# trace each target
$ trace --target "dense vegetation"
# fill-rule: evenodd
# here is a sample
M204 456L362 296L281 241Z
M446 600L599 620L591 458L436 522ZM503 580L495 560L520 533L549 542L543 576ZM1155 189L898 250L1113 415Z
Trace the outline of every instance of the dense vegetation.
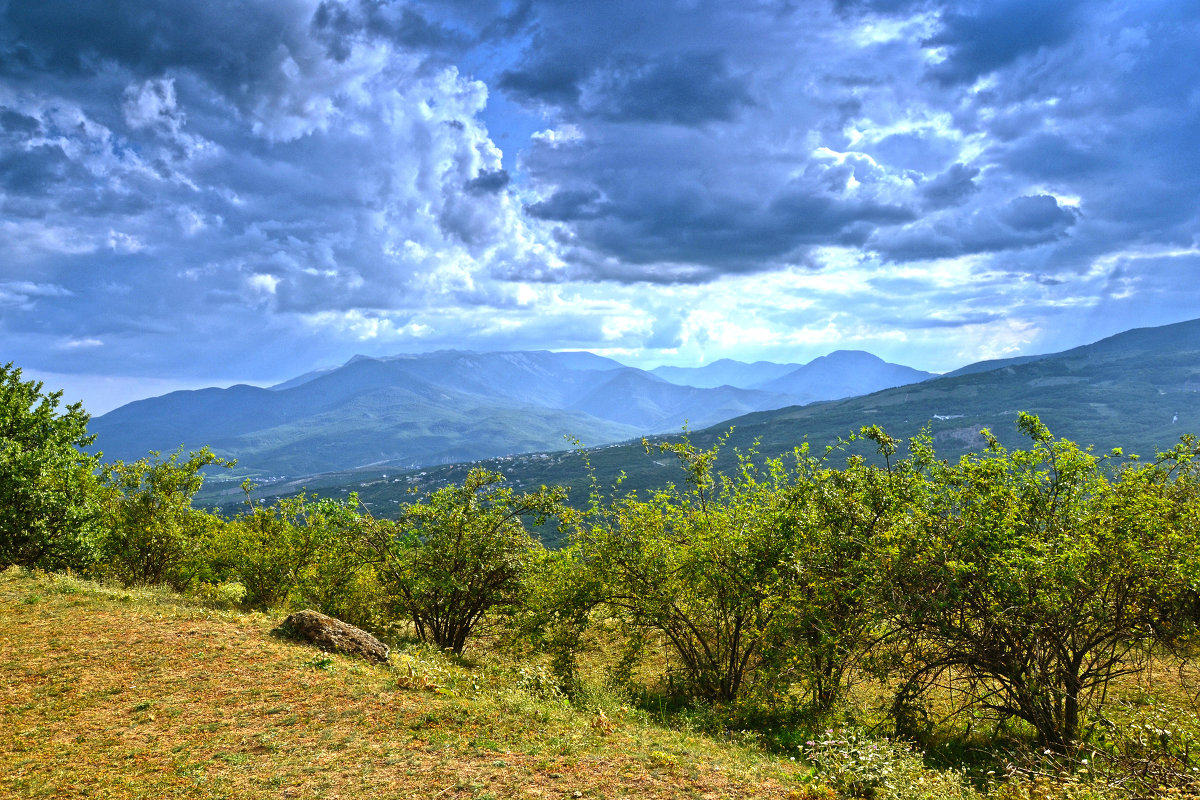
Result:
M733 469L717 469L726 441L702 449L686 440L645 448L681 466L680 481L653 491L592 490L588 502L567 506L562 489L514 490L496 473L473 469L463 482L414 499L392 519L374 518L356 501L295 497L224 518L193 507L203 469L223 463L206 449L97 468L85 455L87 416L76 406L58 414L58 400L8 365L0 376L0 487L6 500L0 530L0 566L72 570L128 585L164 584L212 602L254 609L314 607L397 641L411 636L457 655L478 645L548 665L554 692L581 703L601 684L640 705L719 729L759 730L766 745L796 752L814 764L814 777L855 795L878 789L853 762L855 735L833 734L843 726L871 726L874 737L902 736L963 767L1017 761L1054 764L1063 797L1087 760L1116 764L1088 792L1195 791L1200 759L1187 740L1147 741L1111 724L1116 684L1170 658L1187 665L1200 619L1200 442L1185 435L1173 449L1144 460L1115 451L1103 457L1053 436L1035 415L1019 415L1023 446L1011 449L985 429L987 447L953 462L939 460L928 433L902 444L874 425L816 455L804 447L776 459L738 451ZM525 527L550 516L558 521L565 546L547 551ZM1033 790L1015 778L995 790L1022 797Z

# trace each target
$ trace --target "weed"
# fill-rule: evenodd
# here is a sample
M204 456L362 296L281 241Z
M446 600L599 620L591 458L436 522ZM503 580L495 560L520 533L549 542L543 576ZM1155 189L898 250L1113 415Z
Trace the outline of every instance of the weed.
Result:
M322 654L304 662L304 666L314 669L329 672L335 671L336 665L335 659L327 654Z
M958 773L933 771L927 768L919 754L909 745L893 741L871 739L859 731L829 729L821 736L804 744L803 755L815 768L815 775L841 792L854 797L866 797L890 800L937 800L956 798L966 799L977 796Z

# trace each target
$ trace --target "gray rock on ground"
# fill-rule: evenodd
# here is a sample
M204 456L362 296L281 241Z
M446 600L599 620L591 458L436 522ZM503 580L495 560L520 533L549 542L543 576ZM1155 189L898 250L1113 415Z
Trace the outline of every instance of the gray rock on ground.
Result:
M292 637L303 639L313 643L323 650L358 655L373 663L386 663L390 648L368 633L347 623L312 610L303 610L289 615L280 626L280 631Z

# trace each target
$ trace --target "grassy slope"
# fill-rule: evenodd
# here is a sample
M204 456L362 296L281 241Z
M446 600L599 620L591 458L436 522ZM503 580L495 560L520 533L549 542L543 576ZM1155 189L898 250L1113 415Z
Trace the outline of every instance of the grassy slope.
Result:
M540 797L785 797L800 785L795 765L707 739L657 728L628 713L599 726L592 716L509 689L471 688L488 677L456 678L452 668L399 656L399 667L374 667L270 636L275 618L206 609L160 593L111 589L69 578L9 572L0 573L0 687L0 796L28 797L433 798Z

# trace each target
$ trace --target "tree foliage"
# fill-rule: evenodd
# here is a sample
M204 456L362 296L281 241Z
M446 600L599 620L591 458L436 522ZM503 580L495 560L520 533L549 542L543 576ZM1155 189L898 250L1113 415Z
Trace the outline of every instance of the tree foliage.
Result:
M840 447L829 448L825 459L794 481L786 491L797 498L791 503L803 520L796 549L800 580L794 596L789 634L795 668L788 676L807 688L810 708L821 713L831 710L844 693L846 678L861 666L862 661L881 635L877 625L879 605L871 589L875 567L873 555L876 542L895 522L896 516L909 498L912 464L910 460L894 461L898 443L875 426L864 428L843 445L860 439L873 442L883 464L872 463L860 455L849 456L841 468L830 465L831 456L844 452Z
M731 702L761 673L781 667L786 653L777 647L787 639L791 602L802 566L795 558L800 527L794 507L795 499L781 490L789 481L789 470L782 460L769 461L762 470L743 460L739 473L731 478L712 473L719 446L700 451L686 441L660 446L677 457L686 474L685 487L671 486L643 500L634 493L605 507L596 504L580 521L575 541L587 578L597 589L599 603L618 612L630 630L663 636L677 659L677 679L684 691L711 700ZM798 452L796 470L810 468L807 456Z
M379 617L379 589L372 570L359 559L354 547L363 522L357 511L357 498L341 501L294 496L266 505L249 501L251 486L248 480L242 485L247 494L247 508L222 527L211 546L210 562L213 580L239 583L243 588L242 604L252 608L265 609L292 607L312 608L361 627L373 628L383 624Z
M755 461L756 453L738 454L738 469L731 475L714 472L722 442L699 451L687 440L658 446L676 457L687 476L683 487L673 485L643 500L634 493L606 505L595 502L578 526L575 546L581 566L577 580L591 587L592 602L616 612L636 640L661 636L676 658L672 683L689 696L730 704L752 693L769 706L791 701L796 693L813 712L828 712L842 695L846 678L874 640L873 607L864 576L871 568L866 558L878 529L888 524L900 489L891 465L879 467L853 456L843 469L830 464L841 448L831 448L819 459L800 447L787 457ZM870 434L890 459L896 447L881 431Z
M103 529L100 539L104 573L129 585L166 584L181 590L187 588L201 571L208 540L223 521L192 506L192 501L204 481L203 468L210 466L232 467L233 463L217 456L206 447L183 457L182 449L164 459L157 451L135 462L117 462L103 466L101 477L105 490L102 495Z
M42 382L22 380L22 371L9 363L0 368L0 568L10 565L54 569L87 567L93 557L91 537L94 514L92 494L97 457L83 451L95 441L87 432L88 415L78 403L59 411L62 392L44 393Z
M1196 512L1179 495L1193 490L1188 471L1196 447L1186 443L1153 464L1128 466L1110 480L1101 459L1067 441L1055 440L1036 416L1021 415L1019 426L1033 440L1031 449L1008 451L991 436L988 449L952 465L936 462L924 448L921 484L900 523L885 535L878 550L878 590L887 603L888 622L906 648L904 683L898 696L899 713L943 676L957 676L969 705L1029 723L1045 744L1062 750L1078 739L1087 711L1097 705L1113 678L1138 668L1133 652L1155 641L1173 641L1193 630L1185 602L1195 596Z
M359 537L360 551L376 571L384 593L397 614L411 620L419 638L459 654L482 617L496 607L516 603L525 591L525 579L542 548L522 524L523 516L540 521L559 510L565 493L548 489L519 495L503 484L503 475L478 468L470 472L462 485L449 485L406 507L396 522L363 517Z

